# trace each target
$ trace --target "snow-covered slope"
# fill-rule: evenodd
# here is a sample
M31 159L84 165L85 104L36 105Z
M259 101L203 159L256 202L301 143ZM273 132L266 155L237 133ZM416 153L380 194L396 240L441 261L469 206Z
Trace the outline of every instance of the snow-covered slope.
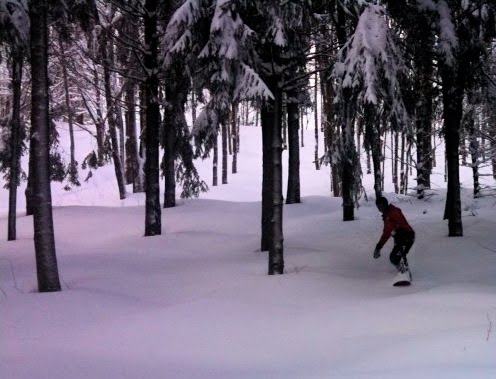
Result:
M496 233L496 198L471 199L469 188L463 190L464 238L447 238L447 224L442 219L445 198L442 169L436 169L432 194L427 201L393 194L387 183L388 198L402 209L418 235L409 259L414 279L411 288L392 287L394 271L388 260L389 241L380 260L371 257L383 223L373 203L361 200L356 222L341 222L341 200L329 196L329 169L315 170L313 164L312 130L308 130L302 156L302 203L284 207L284 220L286 276L267 276L267 254L259 252L261 157L261 129L242 127L239 174L229 176L230 184L215 188L197 200L180 201L177 208L163 210L163 236L143 238L144 209L142 195L133 195L120 202L111 166L97 171L89 182L69 193L54 183L53 190L57 249L63 292L47 294L37 294L31 217L19 215L17 242L0 241L0 376L7 379L34 378L72 379L87 378L264 378L496 378ZM0 230L6 231L6 190L1 190ZM211 162L198 164L206 182L210 183ZM81 131L79 149L93 143ZM369 197L372 193L371 176L364 178ZM465 184L470 184L469 170L461 169Z

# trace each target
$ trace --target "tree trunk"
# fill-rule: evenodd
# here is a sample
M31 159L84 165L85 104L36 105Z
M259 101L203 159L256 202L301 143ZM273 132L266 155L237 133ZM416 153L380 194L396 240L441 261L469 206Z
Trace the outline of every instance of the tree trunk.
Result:
M239 104L237 103L232 105L231 119L232 139L232 147L233 151L232 164L232 172L233 174L237 173L237 161L239 149L238 148L239 134L238 113Z
M301 146L302 148L305 147L304 140L304 114L302 109L301 120L301 129L300 127L301 133Z
M21 144L21 118L20 114L21 102L21 89L23 70L23 53L15 48L12 54L12 90L13 94L12 109L11 132L11 137L10 141L11 147L9 187L9 200L8 223L8 241L16 240L16 224L17 202L17 189L19 180L20 170Z
M331 81L321 79L322 97L322 111L323 129L326 137L325 140L327 145L326 149L329 155L333 153L333 147L336 141L336 129L334 120L333 101L334 94ZM332 159L330 159L331 173L331 186L334 197L340 197L340 186L339 169L336 164L332 164Z
M401 148L400 169L400 191L401 195L406 193L405 186L405 176L406 178L405 168L406 164L405 159L405 143L406 138L404 134L402 135Z
M213 163L212 167L213 171L213 175L212 186L217 186L218 184L218 136L215 136L214 140L213 149Z
M33 168L33 197L36 204L34 211L34 239L38 285L38 291L43 292L61 291L56 254L51 198L49 152L50 147L49 140L50 129L49 110L48 46L48 27L47 22L48 4L47 0L41 0L30 3L29 12L30 18L31 50L32 105L31 122L33 131L31 142L32 149L31 154L35 157Z
M100 87L101 86L99 73L97 66L94 62L91 69L92 75L93 86L95 93L95 101L96 115L95 122L97 145L98 167L103 167L105 159L104 158L106 154L105 149L105 124L103 120L102 107L102 103ZM88 39L88 48L97 59L101 59L99 50L95 41L94 34L89 32Z
M191 101L192 119L193 126L196 121L196 116L197 118L196 111L197 102L196 98L195 91L194 88L191 93Z
M134 80L128 79L126 86L125 95L126 111L125 115L126 125L126 147L125 151L127 156L126 161L126 182L133 185L133 193L144 192L144 187L140 170L138 144L136 112L136 84Z
M393 171L393 181L396 195L400 193L400 189L398 181L398 172L399 150L399 132L395 131L394 132L394 150Z
M351 95L348 92L352 90L345 88L344 93L345 100L342 133L342 143L344 156L341 159L342 194L343 202L343 221L350 221L354 220L354 179L354 160L353 158L355 153L353 129L354 111L350 99Z
M301 203L300 194L300 174L299 129L299 104L292 99L296 99L296 95L290 93L288 96L290 100L287 105L288 121L288 180L286 202L288 204Z
M145 143L146 147L145 178L146 205L145 214L145 236L161 235L161 212L160 197L159 174L159 136L160 114L158 99L158 80L157 76L158 68L158 47L157 10L158 0L145 0L144 32L145 44L148 48L144 56L144 64L148 73L145 80L146 102L146 126Z
M117 113L112 91L112 81L110 69L114 65L113 58L112 47L108 39L107 31L102 31L100 43L100 50L103 62L105 95L107 107L107 117L112 147L112 156L117 183L118 184L119 196L121 200L126 198L126 192L124 175L124 171L119 150L119 142L117 134L117 124L116 117Z
M417 93L421 94L418 99L416 112L417 116L416 122L417 136L417 197L421 200L424 196L424 190L430 188L430 176L432 168L432 147L431 143L432 125L432 77L431 70L432 63L429 62L422 66L419 81L419 88Z
M269 104L263 102L261 109L262 145L263 151L263 169L262 192L262 206L261 229L261 251L269 251L272 238L271 222L273 209L272 206L273 180L272 167L273 134L272 130L275 123L275 115Z
M33 140L34 129L31 125L30 132L29 160L28 163L28 176L27 185L25 190L26 206L26 216L33 216L36 205L34 197L34 176L35 166L34 168L36 156L34 155Z
M228 184L228 161L227 136L227 126L226 122L223 122L221 126L222 146L222 184Z
M315 128L314 132L315 142L314 156L315 166L316 170L320 170L319 159L318 149L319 143L319 139L318 118L318 107L317 103L318 93L318 89L317 85L318 79L318 75L319 74L315 73L315 84L314 97L315 101L314 108L314 116Z
M364 106L365 137L365 142L372 155L374 182L374 188L376 199L382 196L382 183L383 177L381 167L381 160L382 156L381 151L381 142L379 136L379 131L378 118L375 112L375 105L369 103Z
M444 219L448 219L449 236L463 236L463 231L461 213L460 182L459 173L459 158L460 132L463 104L463 90L460 86L459 68L457 72L450 68L443 65L440 70L441 72L443 95L443 106L444 128L446 147L447 169L447 177L448 181L447 188L447 196L445 208Z
M468 102L466 114L466 126L468 134L469 142L469 152L471 156L471 164L473 175L473 197L476 198L480 195L479 168L479 159L480 155L479 142L477 136L480 133L476 130L475 117L475 110L476 105L473 98L473 91L470 89L467 94L467 102Z
M176 188L175 165L176 158L180 149L177 145L184 142L178 140L179 132L183 126L184 115L188 89L187 79L176 69L173 74L168 78L165 89L167 104L164 121L164 159L165 163L164 172L165 182L164 205L165 209L176 206Z
M75 148L74 131L73 112L70 99L69 86L67 67L67 62L65 46L64 42L61 36L59 34L59 41L60 53L59 51L60 62L62 69L63 82L65 95L65 103L67 110L68 123L70 139L70 161L68 170L69 178L69 182L74 185L79 186L80 184L78 178L78 164L75 158Z
M268 271L269 275L280 274L284 274L283 243L283 198L282 194L283 186L282 163L282 107L282 92L278 87L278 79L273 82L269 82L269 87L274 95L275 99L270 105L274 114L273 119L274 123L272 127L272 197L271 240L269 254L269 267Z

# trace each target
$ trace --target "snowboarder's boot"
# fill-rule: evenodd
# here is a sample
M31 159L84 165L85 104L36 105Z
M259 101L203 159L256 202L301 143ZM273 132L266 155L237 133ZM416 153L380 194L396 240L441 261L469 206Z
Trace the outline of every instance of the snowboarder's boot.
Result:
M405 273L409 271L408 263L406 258L407 257L403 256L400 261L398 265L396 265L396 267L399 273Z

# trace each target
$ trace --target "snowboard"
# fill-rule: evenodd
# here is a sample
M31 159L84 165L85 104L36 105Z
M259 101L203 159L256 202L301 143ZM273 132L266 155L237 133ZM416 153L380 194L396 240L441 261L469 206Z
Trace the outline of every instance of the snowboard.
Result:
M409 270L404 271L406 272L398 272L394 278L393 281L393 286L402 287L411 285L412 278L411 274Z

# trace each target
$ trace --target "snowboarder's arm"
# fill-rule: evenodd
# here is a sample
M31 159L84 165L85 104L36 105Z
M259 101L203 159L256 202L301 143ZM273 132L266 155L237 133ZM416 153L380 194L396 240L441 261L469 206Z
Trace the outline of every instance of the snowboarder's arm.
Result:
M394 223L388 218L387 217L384 221L384 228L383 233L377 245L376 244L376 249L381 249L390 237L394 228Z

